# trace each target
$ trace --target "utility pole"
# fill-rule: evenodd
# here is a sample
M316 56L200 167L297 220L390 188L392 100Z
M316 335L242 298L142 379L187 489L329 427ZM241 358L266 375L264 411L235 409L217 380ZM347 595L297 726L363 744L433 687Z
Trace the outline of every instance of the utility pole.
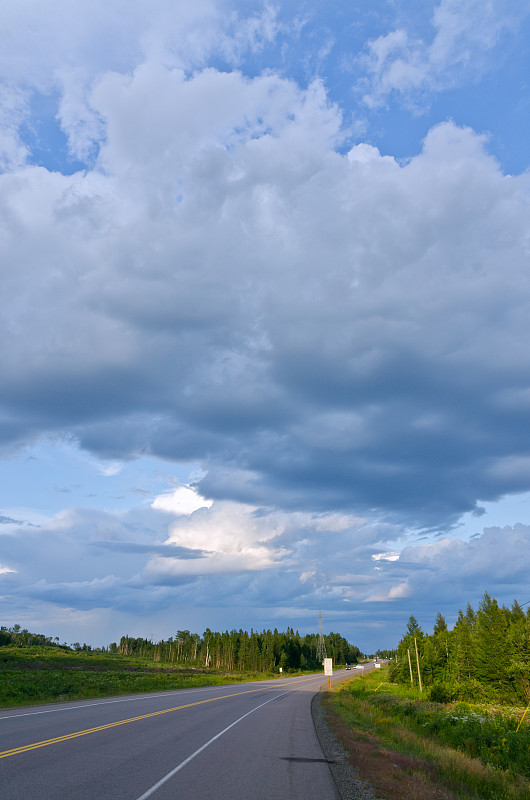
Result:
M318 614L319 620L319 636L317 650L317 661L323 664L326 657L326 648L323 633L323 617L322 610L319 610Z
M407 649L409 666L410 673L411 685L413 685L413 674L412 670L410 653L410 649Z

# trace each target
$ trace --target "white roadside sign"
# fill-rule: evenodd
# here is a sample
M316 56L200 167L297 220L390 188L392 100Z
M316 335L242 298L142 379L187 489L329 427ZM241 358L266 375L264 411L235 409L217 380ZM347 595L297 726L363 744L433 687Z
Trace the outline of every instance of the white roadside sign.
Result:
M332 676L333 672L332 667L332 658L325 658L324 661L324 672L326 676Z

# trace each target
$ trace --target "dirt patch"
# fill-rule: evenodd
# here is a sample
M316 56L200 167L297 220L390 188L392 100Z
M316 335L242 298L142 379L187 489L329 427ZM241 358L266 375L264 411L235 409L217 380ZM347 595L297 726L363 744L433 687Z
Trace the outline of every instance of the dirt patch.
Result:
M448 790L438 785L436 769L432 764L416 757L403 754L389 749L374 737L369 734L352 731L340 718L324 699L323 705L328 726L347 753L351 764L359 778L372 786L377 796L383 800L457 800L456 796Z

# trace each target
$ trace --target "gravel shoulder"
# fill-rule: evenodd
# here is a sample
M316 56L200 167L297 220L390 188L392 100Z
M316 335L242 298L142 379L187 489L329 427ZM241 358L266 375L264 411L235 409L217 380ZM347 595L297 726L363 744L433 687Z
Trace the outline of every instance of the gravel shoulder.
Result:
M347 752L337 741L326 723L324 711L322 707L322 695L319 691L312 699L311 711L317 735L330 767L333 777L342 800L377 800L374 790L368 783L359 779L349 761Z

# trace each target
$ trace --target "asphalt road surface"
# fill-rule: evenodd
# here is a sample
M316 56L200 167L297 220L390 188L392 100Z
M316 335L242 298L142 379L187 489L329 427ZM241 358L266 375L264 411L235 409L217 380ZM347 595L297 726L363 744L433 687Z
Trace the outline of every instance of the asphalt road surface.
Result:
M315 732L311 714L311 698L328 679L321 675L140 695L134 695L52 705L0 710L0 800L148 800L266 800L338 800L339 796ZM353 675L354 670L334 673L333 681Z

